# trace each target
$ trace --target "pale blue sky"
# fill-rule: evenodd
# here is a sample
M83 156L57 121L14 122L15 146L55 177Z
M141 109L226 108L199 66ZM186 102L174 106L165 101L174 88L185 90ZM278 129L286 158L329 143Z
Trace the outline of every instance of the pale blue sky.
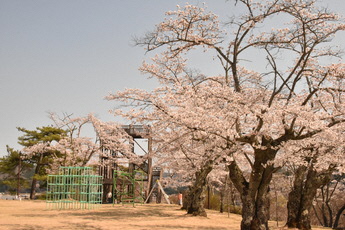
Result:
M177 4L184 5L186 1L159 0L21 0L0 0L0 153L0 157L6 154L6 145L19 149L16 138L22 134L15 127L23 127L30 129L51 124L47 116L47 111L72 113L76 116L83 116L93 112L100 118L107 121L115 118L107 112L115 105L103 99L108 93L127 88L143 88L147 89L153 87L153 82L148 80L138 72L138 68L143 60L148 58L142 47L135 47L131 45L133 36L140 36L151 29L164 18L164 12L168 10L174 10ZM206 2L209 9L225 18L232 15L234 9L233 1L217 0L189 0L191 4ZM323 0L330 8L345 15L345 0ZM338 37L339 41L345 40Z

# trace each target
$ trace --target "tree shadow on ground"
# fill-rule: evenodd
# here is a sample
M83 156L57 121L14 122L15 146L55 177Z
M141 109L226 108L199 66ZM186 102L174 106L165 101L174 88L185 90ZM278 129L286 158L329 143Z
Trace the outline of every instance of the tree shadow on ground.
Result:
M24 224L26 225L16 224L5 224L0 226L4 229L21 230L40 230L43 228L41 227L36 225L32 225Z
M63 226L59 226L58 229L61 230L81 229L86 230L102 230L104 229L93 225L89 225L88 223L75 223L65 222ZM51 227L42 227L41 225L31 224L10 224L8 225L3 225L2 224L1 229L21 230L36 230L51 229Z
M141 230L150 230L173 229L190 229L207 230L228 230L228 228L217 227L209 226L201 226L195 227L197 226L192 226L174 225L150 225L149 227L145 228L139 225L130 225L131 227L135 227Z
M84 212L70 212L57 214L63 216L76 216L84 218L93 220L112 219L116 218L117 219L124 219L128 220L128 218L161 217L169 218L169 217L173 218L177 218L180 216L178 215L167 212L166 207L153 206L141 207L139 208L135 207L131 207L115 206L115 207L92 211ZM183 217L185 213L181 212L181 217Z

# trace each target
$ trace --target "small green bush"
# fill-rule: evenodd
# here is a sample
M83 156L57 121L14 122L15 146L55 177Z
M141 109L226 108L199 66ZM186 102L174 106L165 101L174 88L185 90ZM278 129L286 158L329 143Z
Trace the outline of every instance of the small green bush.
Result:
M36 196L37 198L37 200L46 200L46 193L41 193L43 194L40 194Z

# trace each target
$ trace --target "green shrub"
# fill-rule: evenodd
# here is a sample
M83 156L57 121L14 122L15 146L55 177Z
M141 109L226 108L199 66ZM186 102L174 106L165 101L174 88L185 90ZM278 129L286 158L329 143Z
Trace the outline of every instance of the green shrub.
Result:
M41 193L43 194L39 194L36 196L38 200L46 200L46 193Z

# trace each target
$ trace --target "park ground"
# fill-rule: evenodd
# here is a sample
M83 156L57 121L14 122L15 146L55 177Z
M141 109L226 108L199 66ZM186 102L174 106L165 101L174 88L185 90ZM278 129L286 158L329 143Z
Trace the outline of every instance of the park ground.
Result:
M85 210L48 210L45 201L13 200L0 200L0 229L23 230L60 229L107 230L113 229L134 230L140 229L143 230L174 229L226 230L224 229L238 230L240 225L241 217L235 214L221 213L211 210L207 210L208 217L195 217L188 215L176 205L158 204L150 204L131 206L133 205L121 205L103 204L99 209ZM276 222L270 222L271 229L277 230L285 228L276 226ZM326 228L312 228L315 230L328 229Z

